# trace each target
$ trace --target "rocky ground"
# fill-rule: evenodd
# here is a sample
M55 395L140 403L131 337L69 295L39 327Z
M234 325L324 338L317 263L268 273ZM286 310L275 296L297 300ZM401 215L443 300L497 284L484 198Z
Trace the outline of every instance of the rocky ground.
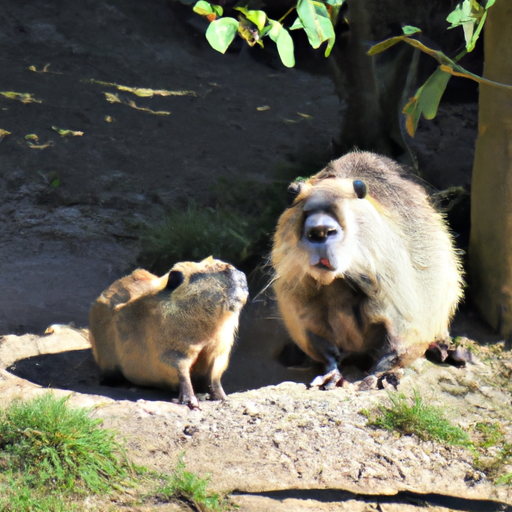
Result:
M94 417L103 418L105 426L116 429L126 439L129 457L138 464L159 471L171 470L180 453L184 452L187 469L202 474L211 473L211 488L231 493L240 510L255 511L305 510L310 511L451 511L459 510L487 512L512 509L512 493L507 485L495 485L475 463L474 456L470 450L371 427L362 411L390 404L386 390L359 390L355 383L330 391L310 389L304 384L319 369L311 367L300 370L277 370L274 374L280 384L242 387L240 371L257 366L264 376L273 373L271 345L260 347L258 362L250 365L246 359L255 360L250 347L238 346L224 380L227 391L236 388L225 402L202 401L200 411L178 404L163 392L132 387L114 388L99 385L98 372L83 331L62 327L45 336L5 336L0 345L0 392L4 401L19 397L28 398L51 387L58 396L71 392L72 405L92 407ZM409 396L418 389L427 403L441 407L452 422L472 433L479 422L498 423L509 440L511 435L510 353L481 349L472 363L463 368L436 366L425 360L420 360L405 371L399 390ZM113 504L97 499L91 507L139 510L161 510L163 505L140 509L127 506L133 496L118 496ZM512 465L504 464L499 470L503 475L512 471ZM486 455L492 456L497 447L490 447Z
M134 268L140 251L139 232L191 198L206 202L219 177L234 185L248 179L287 187L276 178L279 168L309 158L330 158L331 141L337 134L339 103L329 78L282 68L274 58L255 60L247 49L222 56L211 50L200 31L163 1L86 0L78 5L45 0L28 5L6 0L0 13L0 102L0 143L0 335L0 394L2 403L53 388L57 394L72 392L72 403L94 407L94 413L127 439L129 455L139 464L161 470L171 469L183 449L189 470L212 473L212 488L234 492L241 511L286 510L330 511L505 510L512 502L509 488L496 486L474 468L471 453L461 448L451 448L369 428L360 410L387 401L386 391L359 391L351 386L331 392L307 390L304 384L315 375L316 368L285 368L275 357L287 339L270 303L257 300L244 311L238 343L223 381L230 398L224 403L202 402L202 411L190 411L159 391L101 386L88 343L81 330L65 328L49 336L40 336L50 324L70 324L86 328L89 305L112 281ZM466 429L485 417L501 423L510 441L510 390L502 378L508 355L498 362L492 351L464 369L436 367L423 360L407 371L400 387L405 393L417 388ZM446 104L435 122L423 125L416 143L419 164L430 183L439 188L469 184L476 127L476 104ZM452 333L474 339L485 347L500 340L466 310L456 318ZM140 97L115 85L171 91L180 95ZM57 129L84 133L64 138Z

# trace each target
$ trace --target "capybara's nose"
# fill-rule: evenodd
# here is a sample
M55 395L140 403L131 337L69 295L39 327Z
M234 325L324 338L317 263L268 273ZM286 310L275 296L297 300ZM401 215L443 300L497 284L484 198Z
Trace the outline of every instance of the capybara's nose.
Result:
M243 304L246 302L249 294L249 290L247 280L245 273L233 267L229 268L229 275L231 280L234 285L233 292L237 300Z
M307 217L304 223L304 237L308 242L316 244L322 244L328 241L335 241L340 239L342 235L342 229L338 222L329 214L321 212L311 214Z
M233 272L233 276L234 280L241 289L245 291L248 291L248 286L247 279L245 273L236 269Z

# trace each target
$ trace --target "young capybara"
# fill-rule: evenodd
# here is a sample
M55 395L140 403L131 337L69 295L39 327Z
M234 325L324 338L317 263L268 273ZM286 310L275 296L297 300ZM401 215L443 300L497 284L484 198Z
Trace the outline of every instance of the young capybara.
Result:
M293 183L287 188L291 206L280 217L274 239L271 261L275 272L273 284L281 315L291 337L302 350L315 360L325 364L326 374L316 378L311 384L327 388L344 383L337 365L350 355L369 359L372 373L384 372L409 364L422 355L433 341L446 339L450 320L462 295L461 265L450 234L442 216L434 210L424 189L413 181L399 165L390 159L368 152L352 152L335 161L306 181Z
M112 284L93 304L89 314L90 336L94 356L104 378L114 378L120 375L138 385L160 387L166 389L179 386L181 403L186 403L192 408L199 407L191 382L191 374L207 378L212 399L225 399L226 395L219 380L227 367L238 324L240 312L248 297L247 281L244 274L228 264L210 257L198 263L190 262L177 263L168 274L159 277L140 269Z

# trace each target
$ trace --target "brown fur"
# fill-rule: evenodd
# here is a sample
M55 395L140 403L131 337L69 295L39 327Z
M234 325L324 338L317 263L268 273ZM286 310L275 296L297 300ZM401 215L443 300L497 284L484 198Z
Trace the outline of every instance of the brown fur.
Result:
M240 311L247 299L248 293L245 275L227 263L209 257L199 263L185 262L176 264L169 273L159 278L144 270L137 270L130 275L115 282L95 301L90 312L90 338L94 355L104 377L111 377L120 374L135 384L167 388L180 386L180 401L198 407L190 379L190 373L208 378L212 399L225 399L225 394L219 381L227 366L238 323Z
M423 188L412 181L395 162L379 155L356 151L330 163L325 169L300 185L300 190L291 207L284 212L278 222L271 259L275 272L274 288L283 320L293 340L312 358L326 364L329 371L337 371L337 363L349 354L370 354L374 361L373 371L384 371L408 364L423 354L432 340L446 337L449 323L462 294L462 283L459 260L443 218L433 209ZM324 220L327 214L327 223L337 228L335 242L313 243L307 237L305 222L314 223L317 219ZM367 195L359 199L355 191L354 180L362 180L367 186ZM327 268L317 262L322 256L327 264Z

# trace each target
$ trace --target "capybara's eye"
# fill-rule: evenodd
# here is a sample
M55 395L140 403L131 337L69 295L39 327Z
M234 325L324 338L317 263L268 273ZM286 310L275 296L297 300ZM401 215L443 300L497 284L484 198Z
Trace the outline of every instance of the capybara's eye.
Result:
M289 184L287 191L287 200L288 206L292 205L295 199L299 194L301 190L301 183L297 182L296 182Z
M166 287L167 290L172 291L179 287L183 282L184 280L184 275L181 271L175 270L174 270L169 273L168 281Z
M367 194L367 187L365 183L361 180L354 180L353 185L354 190L356 194L359 199L364 199Z

